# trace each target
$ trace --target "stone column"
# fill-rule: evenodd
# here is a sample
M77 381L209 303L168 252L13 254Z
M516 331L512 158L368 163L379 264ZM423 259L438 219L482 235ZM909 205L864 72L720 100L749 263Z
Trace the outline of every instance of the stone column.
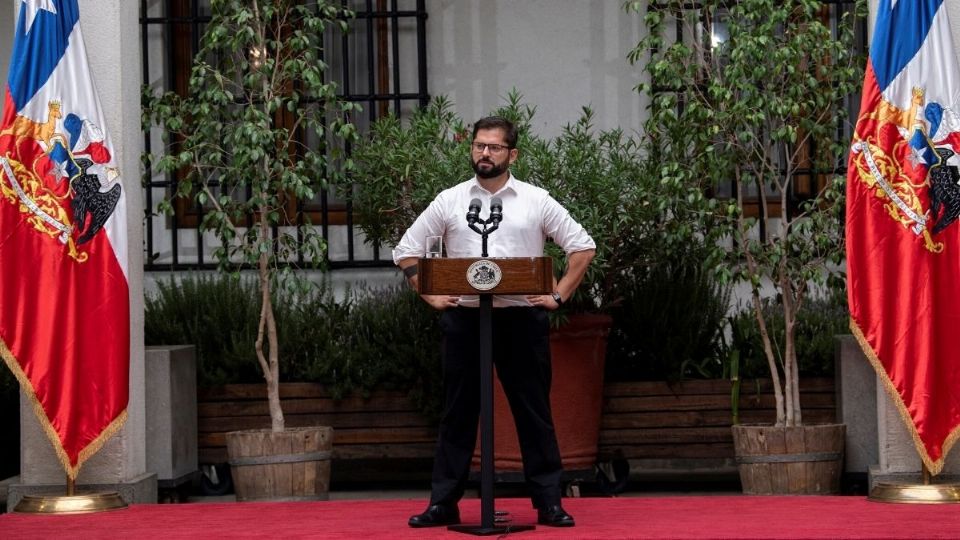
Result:
M78 489L109 489L118 491L127 502L156 502L156 475L146 469L145 384L143 333L143 214L139 168L142 137L140 127L140 52L139 3L128 0L85 0L80 3L81 20L92 76L104 109L106 128L110 133L126 191L128 234L128 282L130 294L131 332L130 400L128 406L128 418L123 429L108 441L105 446L84 465L77 480ZM12 508L24 494L47 493L63 493L66 476L26 400L21 395L21 483L10 485L9 504Z
M193 481L198 472L198 421L197 408L196 363L193 345L174 346L151 346L146 348L145 356L146 362L146 456L147 470L156 473L158 487L162 490L180 493L179 488Z
M836 367L838 420L846 425L845 463L844 470L846 481L859 483L865 481L870 467L878 463L878 447L876 391L877 376L853 335L836 336Z
M870 488L874 487L878 482L897 483L920 483L922 463L911 436L903 419L893 401L887 394L882 384L877 384L877 417L879 452L879 463L870 469ZM956 482L960 477L960 454L955 449L947 456L944 468L940 475L934 478L933 482Z

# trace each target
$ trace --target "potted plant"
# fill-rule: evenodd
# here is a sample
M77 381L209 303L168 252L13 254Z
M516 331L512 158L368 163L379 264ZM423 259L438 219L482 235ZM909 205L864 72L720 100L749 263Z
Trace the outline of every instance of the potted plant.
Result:
M585 228L597 243L597 253L578 291L556 313L551 339L554 416L565 469L592 469L596 459L602 396L606 337L611 325L608 308L618 304L623 292L622 283L653 259L645 255L651 245L679 246L693 235L694 226L679 226L680 220L666 219L671 212L683 213L683 207L667 199L679 193L671 185L660 187L648 169L652 164L640 157L638 142L620 130L596 131L592 125L592 111L586 107L578 120L566 126L558 137L548 140L531 131L534 108L523 104L521 97L515 90L507 96L507 103L493 114L508 118L518 127L520 156L511 168L516 177L547 189ZM442 96L404 122L387 117L374 124L369 135L357 144L353 155L356 166L354 204L368 241L395 244L413 221L441 190L473 174L469 162L469 134L465 122L452 112L451 102ZM519 471L521 458L505 401L500 395L495 404L497 416L504 415L506 421L495 421L497 470ZM558 273L565 262L562 251L549 243L547 250Z
M148 128L153 122L164 128L171 144L155 162L148 155L147 165L179 177L175 190L160 206L169 211L176 196L192 200L202 211L201 229L214 234L221 244L215 253L221 268L239 275L239 268L254 269L260 306L255 351L265 380L271 420L271 430L233 433L227 437L238 500L269 498L325 498L332 436L330 428L298 429L285 428L279 397L279 344L271 293L292 275L288 265L300 257L314 264L321 263L326 244L297 203L313 199L329 180L342 174L336 153L341 141L352 139L355 127L346 119L353 106L337 98L334 84L327 81L322 55L324 29L333 24L346 25L341 4L322 0L306 4L293 0L215 1L194 65L188 95L144 93L144 121ZM317 482L298 482L289 463L313 468ZM311 145L302 144L304 131L316 142ZM283 454L282 459L272 459L269 454Z
M777 416L772 426L733 426L744 491L753 493L837 491L842 460L843 426L804 425L800 409L795 331L798 313L815 288L836 277L843 252L841 205L843 179L827 177L846 153L846 141L835 140L847 112L847 98L856 92L863 73L860 59L854 55L854 23L866 14L863 2L835 21L837 34L832 36L828 8L821 3L789 0L704 1L692 10L680 0L669 0L648 8L644 17L648 34L629 55L632 62L643 61L649 78L640 89L650 96L651 115L646 125L646 142L661 164L661 181L687 186L690 202L715 221L709 234L721 257L721 278L746 285L775 394ZM784 320L783 341L775 343L764 307L764 297L774 297ZM827 473L827 479L802 479L770 471L791 461L786 470ZM670 41L677 23L693 41ZM728 199L704 197L709 193L716 195L732 185ZM643 11L645 3L629 2L628 8ZM798 201L796 194L806 191L807 199Z

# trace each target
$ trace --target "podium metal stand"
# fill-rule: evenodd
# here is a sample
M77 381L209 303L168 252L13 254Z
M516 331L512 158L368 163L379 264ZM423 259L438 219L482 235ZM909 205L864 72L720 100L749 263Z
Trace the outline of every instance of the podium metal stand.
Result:
M481 521L479 525L472 524L450 525L449 530L477 535L493 535L534 529L535 525L498 525L495 521L493 487L494 481L493 380L492 344L492 303L494 294L525 295L550 294L553 290L552 260L547 257L520 258L421 258L418 262L419 293L424 294L439 294L456 295L479 294L480 394L481 398L480 417L480 461Z

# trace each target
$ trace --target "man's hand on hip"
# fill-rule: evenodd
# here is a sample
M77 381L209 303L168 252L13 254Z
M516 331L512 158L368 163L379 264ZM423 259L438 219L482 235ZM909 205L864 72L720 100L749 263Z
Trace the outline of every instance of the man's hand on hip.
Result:
M560 307L552 295L531 295L526 297L526 299L533 307L540 307L550 311L558 309Z
M421 298L434 308L438 310L445 310L453 307L457 307L459 304L460 296L442 295L421 295Z

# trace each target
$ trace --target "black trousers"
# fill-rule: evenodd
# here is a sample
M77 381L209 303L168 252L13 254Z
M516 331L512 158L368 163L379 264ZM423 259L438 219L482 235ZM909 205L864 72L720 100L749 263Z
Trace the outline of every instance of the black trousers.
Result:
M510 307L492 309L493 361L512 412L519 440L525 480L534 506L541 509L560 503L562 465L550 408L551 364L549 344L549 323L546 311L531 307ZM442 355L445 402L433 468L431 504L456 504L463 495L476 442L480 408L479 355L479 309L458 307L445 311L440 322L444 335Z

